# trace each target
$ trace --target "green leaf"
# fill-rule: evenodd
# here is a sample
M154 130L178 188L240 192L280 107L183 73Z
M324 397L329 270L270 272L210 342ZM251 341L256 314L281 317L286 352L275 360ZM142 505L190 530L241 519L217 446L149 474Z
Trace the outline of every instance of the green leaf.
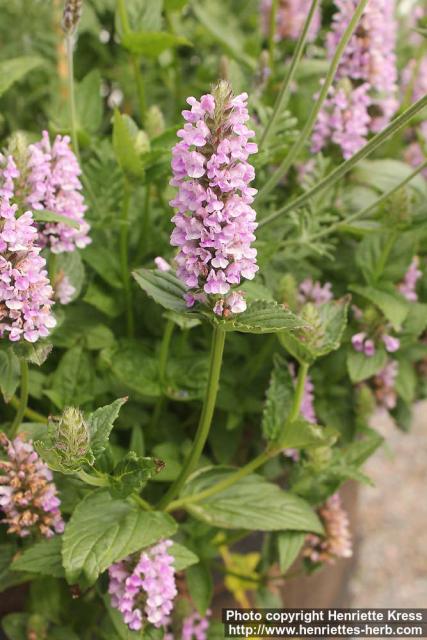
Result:
M375 287L368 286L350 285L350 290L368 300L380 310L396 331L400 329L409 312L410 305L407 300L391 286L384 285Z
M2 624L2 628L6 635L9 640L28 640L27 629L27 625L29 617L29 614L25 613L11 613L3 617L1 624Z
M113 146L117 161L125 174L132 178L141 178L144 174L144 169L140 154L138 149L137 142L138 129L132 119L125 114L120 114L119 110L115 110L113 120Z
M277 486L266 481L263 477L254 474L241 479L225 490L206 499L199 503L190 503L185 507L194 517L208 523L212 526L229 529L272 531L287 529L322 533L322 526L317 516L311 509L306 502L295 496L282 490ZM192 475L183 490L183 496L193 495L213 486L233 474L235 470L227 468L204 468Z
M132 631L123 621L123 615L115 608L111 607L110 596L107 594L103 596L104 604L114 628L115 633L111 636L111 640L141 640L142 636L142 632ZM144 629L144 639L146 639L146 634Z
M289 369L288 363L281 357L275 355L274 362L274 366L266 396L263 414L262 425L262 431L264 436L268 441L272 441L276 440L280 433L289 414L292 404L293 397L295 392L294 385Z
M199 562L199 559L196 554L195 554L185 546L178 543L174 542L172 547L170 547L169 552L174 558L174 567L177 572L181 571Z
M120 267L119 262L115 254L106 246L92 244L85 248L84 252L82 254L83 260L92 267L101 278L110 286L117 289L121 289L123 284L120 272Z
M193 46L185 37L166 32L139 31L141 32L130 32L123 36L121 40L123 46L132 53L150 58L156 58L164 51L170 48L182 46Z
M34 344L22 341L17 343L13 347L13 349L18 358L24 358L28 362L40 366L46 361L52 349L52 344L43 340L41 340Z
M274 301L264 300L257 300L249 303L246 311L227 319L219 319L213 318L213 322L221 326L223 330L257 334L274 333L285 331L294 331L307 325L305 322L283 306Z
M0 96L4 94L14 83L22 79L26 75L36 68L44 63L42 59L35 56L23 56L0 62Z
M196 317L193 317L188 313L185 314L172 311L168 311L163 314L166 319L170 320L176 324L182 331L189 330L201 324L201 320Z
M14 394L18 386L20 379L20 366L19 361L12 348L8 348L5 350L0 350L0 388L5 402L8 403Z
M404 162L394 159L384 159L364 160L357 165L352 173L352 180L368 185L381 192L387 192L394 188L413 172L413 168ZM426 185L422 175L417 175L410 183L410 188L418 191L420 196L427 197L427 192Z
M119 414L121 408L127 400L127 397L116 399L113 403L99 408L87 417L87 423L90 435L91 447L93 453L96 458L104 451L108 443L109 437L115 421Z
M176 532L177 526L173 519L165 513L152 511L146 512L122 500L114 500L107 491L101 490L91 493L79 503L64 530L62 556L67 579L70 584L74 584L83 577L87 585L94 584L99 574L106 570L111 564L120 560L133 553L153 544L161 539L170 537Z
M384 348L378 348L373 356L369 357L362 353L358 352L351 348L349 348L347 355L347 367L350 378L353 383L357 383L370 378L378 373L382 369L383 369L387 361L387 355Z
M213 593L213 582L211 573L205 564L201 563L191 566L186 572L186 581L190 596L197 610L201 616L205 615L211 601Z
M397 393L404 402L410 405L414 402L416 394L417 378L415 369L413 363L405 359L401 358L398 362L399 366L398 373L395 384L395 388Z
M164 0L164 7L166 11L177 11L183 9L187 4L189 0Z
M133 276L138 284L145 292L149 296L157 303L166 309L180 313L188 311L184 298L184 295L187 290L185 286L175 275L170 272L161 272L157 270L140 269L133 272Z
M61 549L62 547L62 536L57 535L49 539L39 541L23 551L20 555L16 557L10 568L15 571L23 571L58 578L63 578L65 574L62 565Z
M113 319L119 316L123 311L123 307L122 296L117 295L116 291L110 291L104 286L102 284L91 280L83 298L83 301L92 306L96 309L110 318Z
M92 133L96 133L99 129L102 123L103 109L103 105L101 93L101 77L98 69L92 69L76 87L76 93L77 115L79 126L82 130Z
M33 210L33 216L34 220L38 222L49 222L61 223L71 228L78 229L80 228L80 224L71 218L67 216L48 210Z
M147 397L158 397L161 393L160 384L158 378L158 365L157 360L150 355L145 345L140 340L122 340L119 345L111 349L107 349L102 352L101 357L103 365L110 369L114 377L124 388L126 392L130 390Z
M147 483L150 478L157 473L164 467L164 463L153 458L145 457L140 457L133 451L129 451L126 455L115 467L112 476L109 477L109 488L111 495L115 498L125 498L133 492L139 493Z
M298 531L285 531L277 533L277 543L279 558L279 564L281 573L284 574L298 557L304 543L306 535Z
M53 402L60 411L67 406L77 406L82 405L92 399L93 395L92 388L94 377L93 369L91 361L88 355L81 346L76 346L71 349L62 357L58 366L52 378L51 389L44 392Z
M330 446L336 441L338 435L336 431L328 427L324 427L308 422L301 417L287 424L285 429L282 443L284 448L300 449L309 447Z
M350 298L347 296L339 300L328 302L318 306L307 304L303 309L301 315L306 322L306 326L295 334L283 332L279 334L279 340L284 348L301 363L311 364L318 358L326 355L339 348L347 325L347 317Z
M244 65L251 71L255 71L256 67L256 61L245 53L241 37L239 32L231 27L229 23L226 19L221 19L215 15L212 10L208 10L199 3L192 3L192 10L199 21L211 35L223 48L225 53L227 53L238 62Z

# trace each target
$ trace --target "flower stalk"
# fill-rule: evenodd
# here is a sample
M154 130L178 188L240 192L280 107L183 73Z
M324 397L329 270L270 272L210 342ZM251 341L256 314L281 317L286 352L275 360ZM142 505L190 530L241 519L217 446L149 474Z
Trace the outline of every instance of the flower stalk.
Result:
M179 493L187 478L195 469L198 463L210 431L219 385L225 339L225 333L219 326L215 326L213 331L211 347L210 364L207 384L203 406L194 442L191 450L178 477L160 501L158 507L164 510L170 502Z
M21 424L27 409L29 392L29 371L27 362L24 358L20 358L20 373L21 377L20 386L20 396L16 414L11 426L10 431L11 439L15 436Z

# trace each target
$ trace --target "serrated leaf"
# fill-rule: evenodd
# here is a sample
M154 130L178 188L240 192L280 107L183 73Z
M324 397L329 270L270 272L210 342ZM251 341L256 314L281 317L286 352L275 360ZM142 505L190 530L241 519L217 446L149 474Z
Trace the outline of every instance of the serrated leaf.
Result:
M33 210L33 217L36 222L60 223L75 229L80 229L80 224L73 219L65 215L60 214L53 211L47 210Z
M150 355L145 345L139 340L123 340L112 349L107 349L102 352L101 357L102 362L107 368L111 370L115 380L123 387L125 391L132 390L139 394L149 397L158 397L161 393L161 389L158 377L158 365L157 360Z
M113 120L113 146L117 161L124 173L128 175L131 179L140 178L144 175L144 169L140 154L137 148L136 141L137 132L133 127L137 127L130 117L115 110Z
M357 383L370 378L378 373L382 369L383 369L387 361L387 355L384 348L377 348L377 349L374 355L368 358L365 354L355 351L354 349L350 348L347 354L347 367L350 378L353 383Z
M102 124L103 106L101 91L101 77L98 69L92 69L76 87L76 93L77 115L78 123L80 128L91 133L96 133Z
M56 535L49 539L39 541L23 551L20 555L15 558L10 568L15 571L21 571L59 578L63 578L65 574L63 569L61 552L62 546L62 536Z
M82 405L87 402L92 398L92 387L94 379L93 367L90 359L88 355L81 346L76 346L67 351L61 359L59 364L52 378L51 388L44 392L54 403L58 409L62 410L67 406L77 406Z
M211 573L208 568L204 563L199 563L192 566L186 571L186 581L190 596L197 610L201 616L205 615L211 601L213 593L213 582Z
M239 314L227 319L218 319L214 318L213 321L226 331L236 331L255 334L276 333L283 331L294 331L307 325L305 322L282 305L274 301L264 300L257 300L248 304L247 310L243 313Z
M312 424L301 417L287 424L284 430L283 441L282 443L284 448L301 449L310 447L329 446L333 444L337 438L337 432L333 429L315 424Z
M132 53L146 57L153 58L157 58L164 50L181 46L192 46L191 42L184 37L167 32L140 31L138 32L131 32L123 35L121 41L123 46Z
M285 531L277 533L277 543L279 558L279 564L282 575L283 575L296 559L304 543L306 535L303 533L296 531Z
M266 396L266 400L264 406L262 422L262 431L265 438L269 441L273 441L277 438L283 427L291 409L293 397L295 392L294 385L289 369L288 363L277 355L274 359L274 366Z
M0 350L0 388L5 402L8 403L14 394L19 384L20 378L20 366L18 358L11 347L5 350Z
M127 400L127 397L116 399L113 403L99 408L87 417L87 423L90 435L90 441L93 454L96 458L104 451L108 443L109 437L115 421L119 414L121 408Z
M307 322L308 329L304 328L294 334L284 332L279 334L279 340L286 350L301 363L311 364L318 358L326 355L339 348L347 325L347 317L350 298L347 296L339 300L328 302L318 306L310 305L310 311L314 317Z
M172 546L170 547L169 552L174 558L174 567L177 572L181 571L199 562L198 556L186 547L184 545L174 542Z
M6 92L13 84L21 79L35 68L43 64L43 60L35 56L23 56L0 62L0 96Z
M387 287L386 285L374 287L367 286L351 285L350 290L356 293L369 301L377 307L391 324L396 331L400 330L402 324L405 320L409 313L410 305L406 299L391 286Z
M20 358L24 358L28 362L40 366L45 362L52 350L52 344L43 340L33 344L23 341L16 343L13 347L16 355Z
M140 269L133 272L133 276L138 284L145 292L149 296L157 303L169 310L179 313L185 313L188 309L184 299L184 295L187 290L184 284L173 274L169 272L161 272L156 270Z
M8 615L4 616L1 622L2 628L6 635L9 640L28 640L27 629L27 624L30 616L26 613L9 613Z
M164 538L168 538L176 532L177 526L174 520L164 512L144 511L122 500L113 500L108 491L100 490L91 493L78 504L64 531L62 555L67 579L70 584L74 584L82 577L88 586L94 584L99 574L106 570L111 564Z
M305 531L322 532L322 526L317 516L306 502L268 482L261 476L253 474L241 479L227 489L206 499L199 503L190 503L185 507L194 517L213 526L222 528L267 531L274 531L286 529ZM188 481L183 490L183 496L196 494L208 488L229 477L235 470L227 468L205 468L193 474Z
M193 328L201 324L201 320L196 317L192 317L189 313L185 314L178 313L173 311L168 311L163 314L166 319L171 320L175 324L182 330L188 330Z
M139 456L133 451L129 451L126 455L115 467L112 474L109 478L109 488L111 495L115 498L125 498L134 492L139 493L143 488L151 477L160 471L164 467L164 463L153 458Z

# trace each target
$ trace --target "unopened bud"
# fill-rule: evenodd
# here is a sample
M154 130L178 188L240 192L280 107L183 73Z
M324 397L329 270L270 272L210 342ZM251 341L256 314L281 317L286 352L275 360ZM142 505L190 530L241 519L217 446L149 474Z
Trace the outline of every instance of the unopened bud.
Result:
M76 30L80 20L82 12L83 0L66 0L62 20L62 28L65 34L69 36L73 34Z
M73 407L66 407L60 419L49 422L49 430L55 450L60 454L62 464L66 467L75 468L82 459L90 463L92 456L90 449L90 436L87 424L81 411Z

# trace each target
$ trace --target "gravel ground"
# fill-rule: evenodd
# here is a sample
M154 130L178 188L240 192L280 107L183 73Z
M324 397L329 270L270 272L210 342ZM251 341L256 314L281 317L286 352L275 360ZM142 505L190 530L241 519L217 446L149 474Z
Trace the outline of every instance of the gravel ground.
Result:
M360 488L358 534L360 541L358 562L350 585L352 607L382 607L411 608L427 606L427 498L426 493L427 481L427 400L416 406L413 426L410 433L403 433L394 426L390 419L380 416L373 424L387 439L387 444L372 457L365 466L365 472L375 482L375 487L364 486Z

